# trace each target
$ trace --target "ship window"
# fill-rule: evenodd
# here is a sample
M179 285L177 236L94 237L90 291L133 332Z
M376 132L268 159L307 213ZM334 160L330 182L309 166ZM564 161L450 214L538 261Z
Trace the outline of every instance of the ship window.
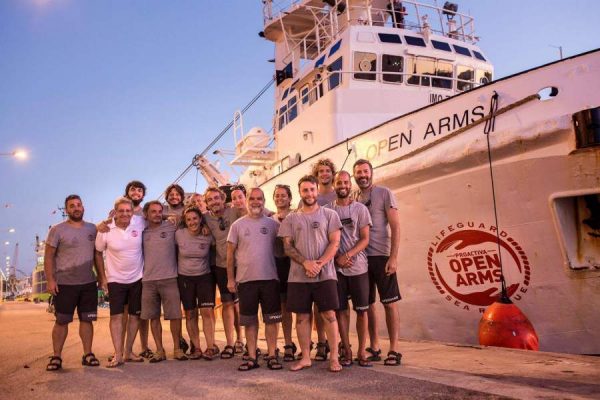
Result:
M431 40L431 42L434 48L438 50L442 50L444 51L451 52L452 51L450 46L448 43L435 40Z
M480 52L473 50L473 53L475 57L476 58L482 61L488 61L485 58Z
M403 57L395 55L382 54L382 72L387 72L402 73L403 71ZM382 76L382 80L385 82L397 83L401 83L403 79L402 75L394 74L384 74Z
M329 77L329 90L331 90L335 88L340 85L342 78L342 74L338 72L337 73L334 71L338 71L342 70L342 57L340 57L329 65L328 70L332 73Z
M393 43L402 44L400 36L396 34L378 33L379 39L381 42L386 43Z
M472 89L473 85L472 83L474 78L474 70L472 67L462 66L458 65L457 68L457 89L460 91L464 91Z
M438 61L436 64L435 74L436 78L432 78L432 86L434 87L448 89L452 89L452 83L453 67L451 63L449 63Z
M292 96L288 102L288 123L292 121L298 116L297 105L297 100L296 96Z
M282 96L282 100L286 98L288 94L289 90L289 88L286 88Z
M287 105L284 105L280 108L279 113L278 130L280 130L285 126L286 122L286 117Z
M334 53L338 51L341 45L341 40L332 46L329 52L329 57L331 57Z
M573 115L573 120L575 128L577 148L582 148L600 146L600 107L588 109L579 112ZM600 215L600 207L598 212Z
M371 80L376 80L376 74L374 73L377 69L377 55L374 53L358 52L354 52L354 71L363 71L359 73L354 73L354 79ZM366 73L369 71L373 73Z
M326 56L324 55L318 59L315 64L315 68L316 68L320 66L324 63Z
M482 70L478 69L477 71L476 69L476 77L475 81L481 85L487 84L488 83L492 81L492 75L491 71Z
M309 103L309 88L308 84L304 86L300 89L301 99L302 104L306 104Z
M405 39L407 44L414 46L422 47L426 47L425 41L422 38L410 36L404 36Z
M430 76L435 74L435 60L431 58L425 57L418 57L420 58L411 57L409 71L409 73L416 74L410 76L407 81L407 83L413 85L430 86Z
M461 46L457 45L453 45L454 49L456 52L456 53L467 56L471 57L471 54L468 48Z

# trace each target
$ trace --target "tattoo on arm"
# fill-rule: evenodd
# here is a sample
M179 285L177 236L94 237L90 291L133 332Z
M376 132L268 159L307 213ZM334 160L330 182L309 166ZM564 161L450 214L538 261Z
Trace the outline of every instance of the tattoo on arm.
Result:
M294 246L291 237L286 237L283 239L284 243L284 251L286 255L295 261L300 264L303 264L306 259Z

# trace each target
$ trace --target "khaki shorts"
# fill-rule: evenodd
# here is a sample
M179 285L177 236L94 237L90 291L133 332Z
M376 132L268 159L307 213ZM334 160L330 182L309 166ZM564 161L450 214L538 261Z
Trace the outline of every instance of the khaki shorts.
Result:
M161 312L161 303L164 313L164 320L182 319L182 316L179 289L178 290L177 278L171 278L162 280L146 281L142 281L142 300L141 319L156 319L160 318Z

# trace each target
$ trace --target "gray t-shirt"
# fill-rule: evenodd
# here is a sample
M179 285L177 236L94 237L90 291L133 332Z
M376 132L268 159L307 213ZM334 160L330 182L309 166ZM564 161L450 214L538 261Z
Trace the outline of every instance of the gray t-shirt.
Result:
M82 227L76 227L65 221L51 227L47 237L46 244L56 248L55 259L55 266L54 275L57 283L63 285L77 285L89 283L97 280L93 272L94 266L95 241L97 232L95 225L85 222Z
M168 221L163 221L160 226L154 228L146 227L143 233L144 268L142 281L152 281L173 278L177 277L177 270L176 247L175 238L176 226Z
M210 229L216 245L216 266L222 268L226 268L226 257L227 239L231 225L238 219L239 211L233 208L226 208L223 213L222 217L217 217L209 213L203 214Z
M191 234L187 228L176 230L175 238L178 250L178 274L188 276L198 276L210 273L210 248L213 240L211 236L206 236L201 234L195 235Z
M288 215L281 224L278 235L280 237L291 237L295 247L307 260L315 260L323 255L329 243L328 235L341 229L341 223L337 213L330 209L319 207L315 212L308 214L299 211ZM291 264L288 282L294 282L307 283L324 281L329 280L337 280L333 259L324 265L319 275L313 279L306 276L304 267L292 259Z
M274 250L274 254L276 258L287 258L284 251L282 239L278 237L276 241ZM279 224L284 220L282 219L280 220L276 214L274 214L270 217L274 220Z
M396 199L388 188L373 185L371 191L366 193L357 192L355 198L359 201L367 206L371 215L372 225L370 232L370 238L369 245L366 250L368 256L389 256L391 251L391 234L389 224L387 217L387 211L391 208L397 209Z
M227 241L236 245L235 258L235 265L237 266L236 281L240 283L251 281L278 279L274 255L274 248L279 227L279 223L272 219L263 215L259 218L253 218L246 216L239 219L232 224Z
M342 226L340 246L337 254L344 254L355 246L360 239L360 230L366 226L371 225L371 217L366 206L356 201L351 202L348 206L338 206L335 201L325 206L334 210L339 216ZM363 274L368 271L368 266L366 253L364 250L352 257L353 266L349 268L337 268L337 271L346 276L353 276Z

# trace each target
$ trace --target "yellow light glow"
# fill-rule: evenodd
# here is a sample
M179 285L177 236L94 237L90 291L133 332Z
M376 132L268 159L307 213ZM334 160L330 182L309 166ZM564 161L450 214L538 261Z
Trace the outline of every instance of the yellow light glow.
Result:
M18 159L23 160L27 158L28 156L27 152L24 150L17 150L13 152L13 156Z

